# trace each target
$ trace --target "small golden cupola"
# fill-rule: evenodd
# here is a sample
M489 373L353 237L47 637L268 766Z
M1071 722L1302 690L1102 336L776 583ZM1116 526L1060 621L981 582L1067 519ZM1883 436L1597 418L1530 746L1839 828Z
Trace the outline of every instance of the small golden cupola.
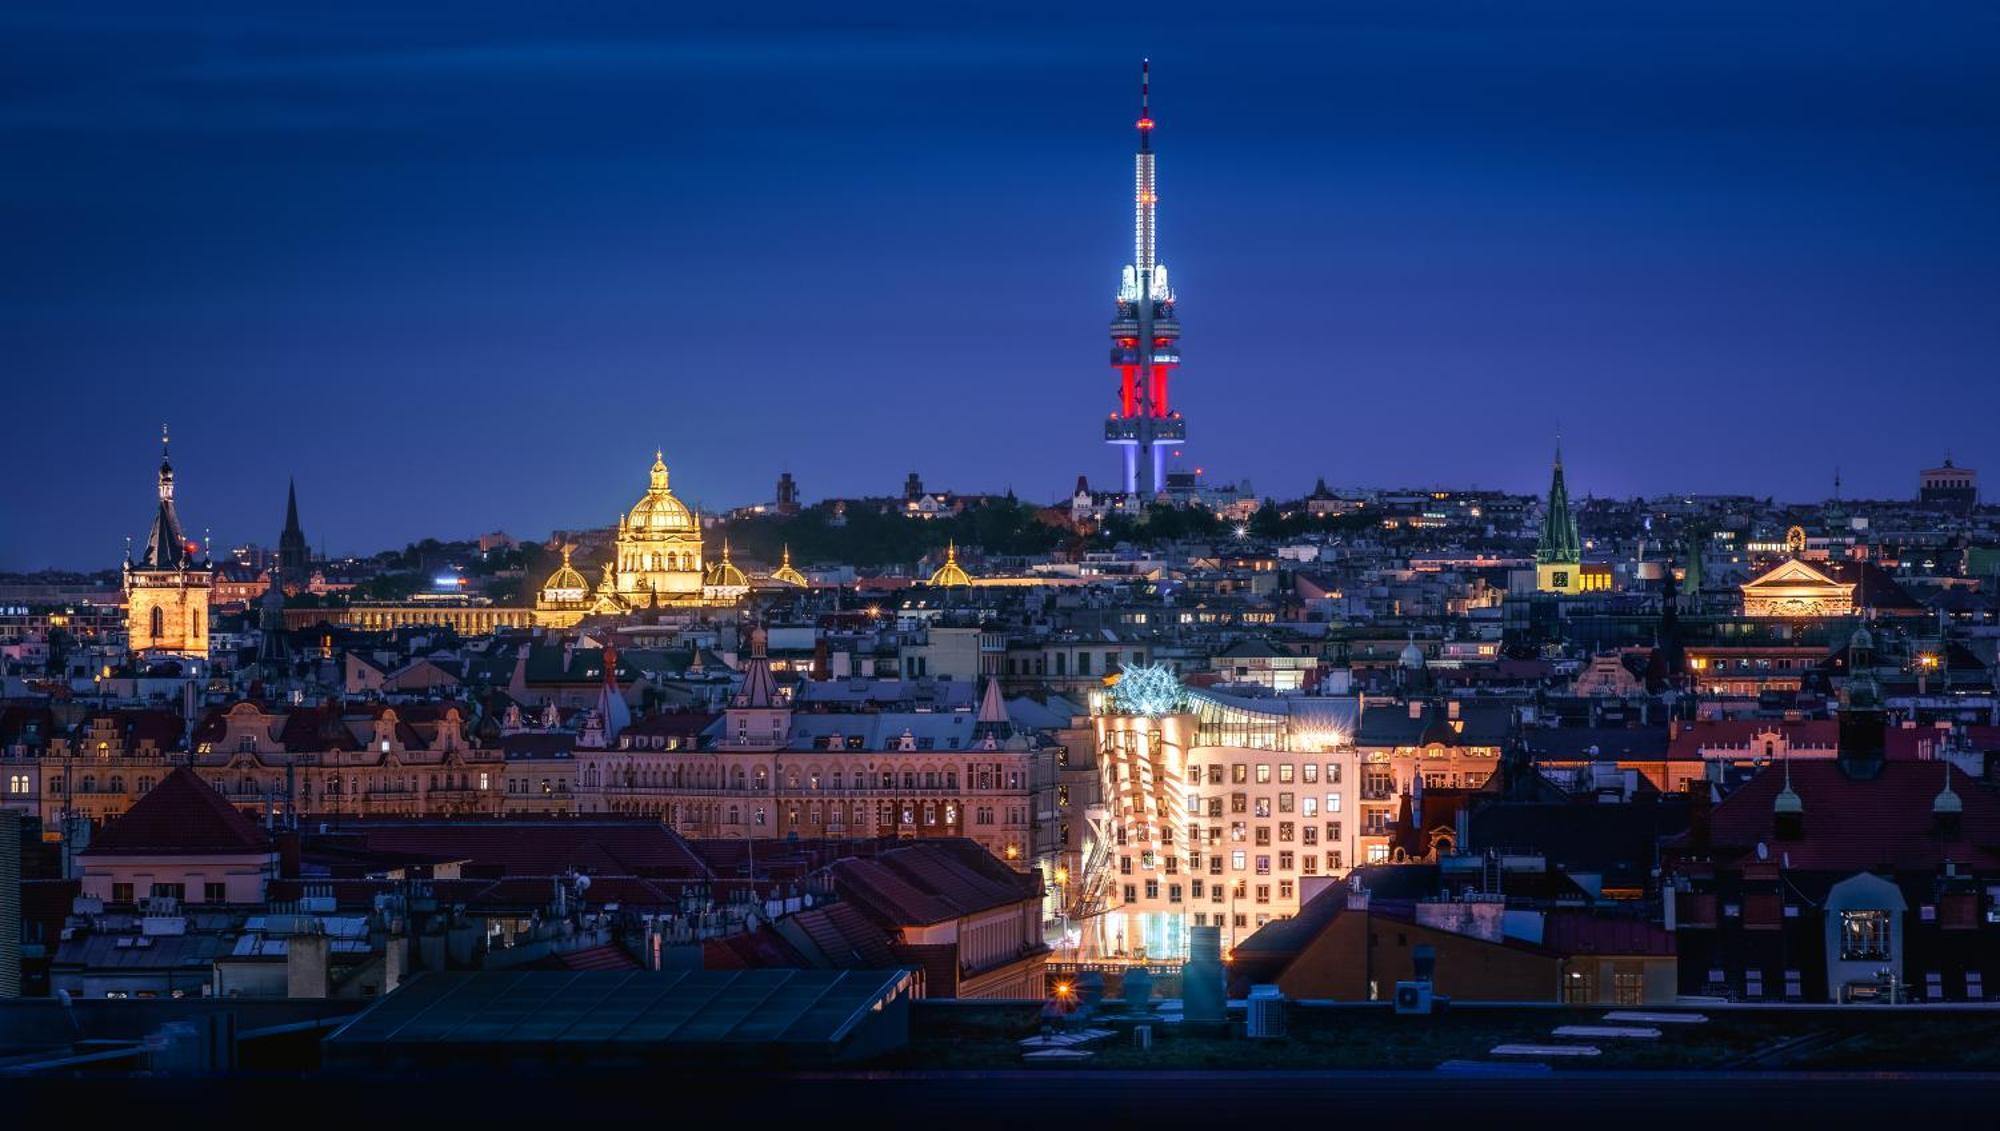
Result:
M550 575L541 590L542 600L546 603L584 603L589 595L591 589L582 574L574 568L572 563L573 545L566 544L561 547L562 560L559 568Z
M783 548L781 566L771 574L772 580L784 584L799 587L810 587L809 579L793 567L788 543Z
M572 564L573 545L561 546L562 564L547 578L536 598L536 619L539 624L552 627L568 627L578 622L590 607L591 590L586 580Z
M937 587L947 587L970 586L973 581L957 561L954 541L948 544L947 558L944 564L932 573L929 579L929 585Z
M723 545L721 558L708 567L705 586L709 588L747 588L749 583L747 577L740 568L734 565L729 542L725 539Z

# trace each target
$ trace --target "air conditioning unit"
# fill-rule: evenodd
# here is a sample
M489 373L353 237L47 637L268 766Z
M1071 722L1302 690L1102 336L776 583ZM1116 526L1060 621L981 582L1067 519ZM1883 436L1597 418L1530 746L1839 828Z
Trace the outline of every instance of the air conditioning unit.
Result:
M1405 981L1396 983L1394 994L1394 1008L1397 1015L1430 1015L1433 1011L1433 983L1427 981Z
M1253 986L1247 1001L1246 1036L1253 1039L1272 1039L1285 1037L1286 1030L1285 999L1279 987L1272 985Z

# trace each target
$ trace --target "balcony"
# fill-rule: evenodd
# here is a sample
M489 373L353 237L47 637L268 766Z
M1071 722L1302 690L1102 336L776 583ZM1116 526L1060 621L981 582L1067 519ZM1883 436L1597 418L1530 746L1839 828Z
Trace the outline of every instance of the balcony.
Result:
M1184 442L1186 437L1185 422L1177 417L1151 418L1153 443L1175 443ZM1139 443L1140 418L1115 418L1107 420L1105 427L1105 437L1108 442Z
M1135 347L1126 347L1115 344L1110 347L1110 363L1115 366L1140 365L1140 351ZM1178 365L1181 360L1177 341L1164 346L1156 346L1153 351L1153 364L1158 365Z

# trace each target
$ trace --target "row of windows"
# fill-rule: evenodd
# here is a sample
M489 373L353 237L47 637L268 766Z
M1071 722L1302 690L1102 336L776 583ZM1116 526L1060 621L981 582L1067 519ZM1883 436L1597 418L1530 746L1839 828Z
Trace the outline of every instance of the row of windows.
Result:
M635 767L611 767L608 776L591 762L582 772L583 785L656 785L673 789L721 789L725 782L719 767L695 767L691 765L669 765L640 770ZM826 774L789 768L784 777L784 787L793 791L841 791L845 789L896 789L898 778L894 769L885 769L873 780L858 768L851 780L839 769ZM901 789L958 789L958 770L947 771L903 769ZM1016 768L998 774L990 769L965 774L967 789L1021 789L1023 775ZM770 773L761 765L748 773L739 765L728 774L728 788L760 792L770 788Z
M1276 812L1283 814L1298 812L1307 817L1318 816L1322 799L1316 795L1300 796L1290 792L1282 792L1276 795ZM1272 799L1265 795L1253 799L1244 793L1233 793L1228 796L1229 811L1233 814L1251 813L1258 818L1269 818L1272 814ZM1190 814L1199 815L1205 811L1208 817L1217 818L1222 817L1224 800L1221 796L1208 797L1205 801L1199 794L1188 794L1187 809ZM1342 794L1336 791L1324 795L1325 813L1337 813L1342 811Z
M1254 779L1255 784L1270 784L1274 779L1280 784L1292 784L1295 779L1304 784L1317 784L1321 779L1321 765L1317 763L1291 764L1212 763L1206 766L1205 771L1208 784L1224 784L1225 774L1230 784L1245 784ZM1327 784L1338 784L1343 780L1341 763L1325 763L1324 779ZM1188 778L1189 784L1201 784L1205 768L1197 764L1189 767Z
M1298 854L1292 851L1282 851L1276 854L1276 868L1282 872L1291 872L1296 867L1302 874L1317 875L1321 856L1317 853ZM1205 856L1199 852L1190 852L1187 865L1191 872L1200 872L1205 862L1209 875L1223 875L1225 858L1221 852ZM1227 862L1234 871L1243 872L1250 863L1250 856L1245 850L1233 850L1228 853ZM1256 854L1254 863L1256 874L1267 875L1272 872L1273 858L1271 854ZM1327 852L1325 859L1330 871L1338 871L1344 866L1342 850ZM1179 874L1179 858L1168 854L1160 863L1165 874L1170 876ZM1119 870L1122 875L1134 875L1135 861L1131 855L1120 855ZM1154 855L1148 851L1136 861L1140 870L1149 870L1156 866Z
M1342 841L1343 821L1330 821L1323 824L1283 821L1277 823L1276 843L1291 843L1295 840L1306 845L1318 844L1322 827L1329 846ZM1257 846L1265 846L1273 843L1273 830L1269 825L1247 826L1245 822L1237 821L1229 824L1228 837L1230 842L1241 843L1248 839ZM1221 844L1223 837L1223 826L1217 825L1206 828L1206 844ZM1201 842L1203 830L1197 828L1194 833L1197 843Z
M1237 881L1232 889L1227 885L1220 883L1205 885L1202 880L1196 879L1187 887L1192 899L1197 901L1204 898L1204 889L1210 902L1218 904L1237 899L1252 899L1259 904L1268 904L1273 900L1273 885L1268 883L1254 885L1254 889L1244 881ZM1281 879L1276 886L1278 900L1290 900L1295 898L1296 892L1294 881ZM1156 900L1160 898L1163 885L1158 879L1148 879L1143 885L1146 900ZM1164 884L1168 903L1183 903L1183 885L1176 883ZM1140 885L1124 884L1124 898L1127 903L1136 902Z
M1075 652L1074 675L1089 676L1093 674L1114 674L1119 671L1124 661L1125 653L1117 650L1107 650L1102 655L1102 665L1098 673L1093 673L1093 654L1086 651ZM1011 657L1007 662L1010 676L1050 675L1051 659L1047 656ZM1052 664L1054 676L1070 676L1068 653L1054 652ZM1134 662L1140 662L1143 654L1135 651L1132 655Z
M185 902L185 885L181 883L152 883L149 894L153 898L171 898ZM204 882L203 887L203 901L210 903L226 902L226 884L219 882ZM111 899L113 903L134 903L134 883L121 883L113 883Z

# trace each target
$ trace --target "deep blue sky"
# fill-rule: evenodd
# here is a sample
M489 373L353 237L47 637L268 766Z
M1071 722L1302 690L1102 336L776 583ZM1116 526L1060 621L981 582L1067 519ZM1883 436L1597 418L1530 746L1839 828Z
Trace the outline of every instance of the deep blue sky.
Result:
M319 13L257 3L13 5L0 14L0 374L5 389L0 568L107 565L148 520L159 422L173 421L185 519L223 544L276 540L287 473L297 473L308 534L340 553L501 527L523 536L611 519L639 493L654 446L665 446L683 497L714 508L765 498L785 467L810 495L892 492L911 468L935 486L1055 497L1081 473L1112 481L1099 424L1112 399L1103 328L1129 244L1134 70L1154 57L1164 257L1182 296L1189 461L1273 495L1330 483L1541 487L1557 419L1578 493L1735 490L1819 498L1839 463L1851 495L1905 495L1945 448L2000 477L2000 18L1990 4L1753 4L1747 0L1149 5L626 5L346 3Z

